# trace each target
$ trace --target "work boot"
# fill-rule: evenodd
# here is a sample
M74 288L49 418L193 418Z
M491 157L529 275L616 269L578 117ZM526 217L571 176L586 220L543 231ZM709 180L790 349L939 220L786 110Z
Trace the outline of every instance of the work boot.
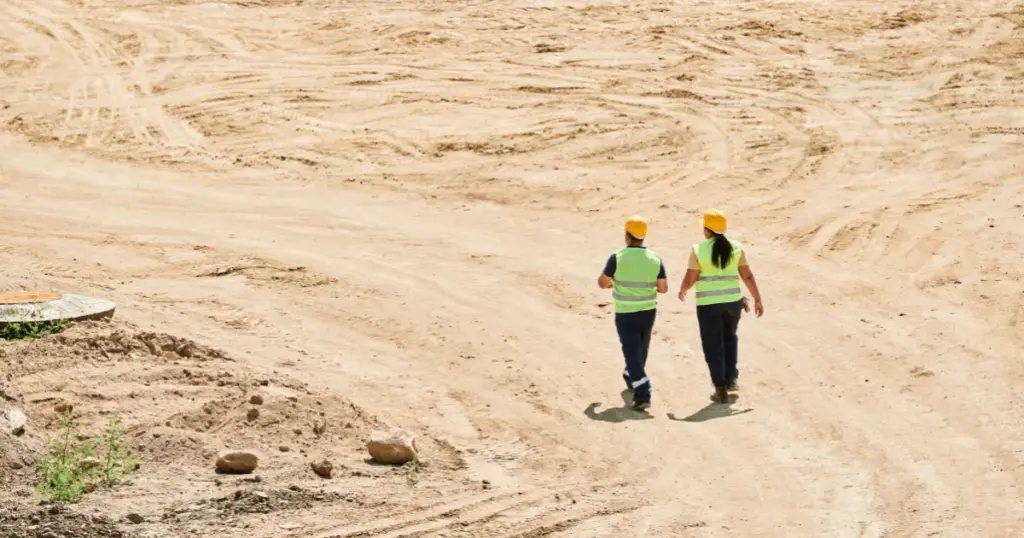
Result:
M711 400L715 403L720 404L725 404L729 403L729 396L726 387L715 387L715 393L711 396Z
M632 406L633 409L639 411L643 411L651 407L651 401L638 401L640 402L634 400Z
M729 392L738 392L739 390L738 381L734 379L729 384L727 388L728 393Z

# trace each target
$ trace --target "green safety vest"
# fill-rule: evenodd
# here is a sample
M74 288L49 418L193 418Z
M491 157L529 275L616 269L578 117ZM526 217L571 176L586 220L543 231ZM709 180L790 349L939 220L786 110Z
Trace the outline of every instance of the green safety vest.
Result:
M695 288L696 303L698 306L734 302L742 300L743 296L740 285L739 266L742 250L738 242L731 241L733 252L731 260L724 268L718 268L712 261L712 249L714 242L713 238L694 245L694 249L700 266L700 273Z
M662 262L658 254L646 248L624 247L616 252L616 270L613 276L613 295L616 313L631 313L656 309L657 304L657 279Z

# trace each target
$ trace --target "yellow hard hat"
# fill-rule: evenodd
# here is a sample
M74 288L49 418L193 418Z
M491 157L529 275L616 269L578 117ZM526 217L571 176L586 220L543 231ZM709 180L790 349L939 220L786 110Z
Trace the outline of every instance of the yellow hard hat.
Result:
M702 225L713 232L719 234L725 233L727 229L727 220L725 215L717 209L710 209L703 214Z
M625 231L637 239L644 239L647 233L648 227L648 223L642 216L635 215L628 218L625 225Z

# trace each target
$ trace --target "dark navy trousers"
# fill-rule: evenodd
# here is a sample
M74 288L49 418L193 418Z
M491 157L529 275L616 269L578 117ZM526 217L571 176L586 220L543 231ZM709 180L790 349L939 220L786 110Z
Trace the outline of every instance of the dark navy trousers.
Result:
M656 309L631 313L616 313L615 318L615 323L620 341L625 363L624 379L634 392L633 399L635 403L649 402L651 398L651 384L645 370L652 332L656 316Z
M737 328L742 312L742 300L732 303L726 303L697 306L697 315L703 351L713 385L717 387L726 387L738 377L738 345Z

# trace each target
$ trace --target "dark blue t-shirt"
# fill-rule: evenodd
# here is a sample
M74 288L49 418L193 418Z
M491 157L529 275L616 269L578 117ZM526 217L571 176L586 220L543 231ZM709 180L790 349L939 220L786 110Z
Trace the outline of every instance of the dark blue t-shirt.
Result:
M603 273L610 278L613 278L617 268L617 261L616 254L613 253L608 259ZM666 279L666 269L662 260L657 279ZM632 248L646 248L644 247L629 247Z

